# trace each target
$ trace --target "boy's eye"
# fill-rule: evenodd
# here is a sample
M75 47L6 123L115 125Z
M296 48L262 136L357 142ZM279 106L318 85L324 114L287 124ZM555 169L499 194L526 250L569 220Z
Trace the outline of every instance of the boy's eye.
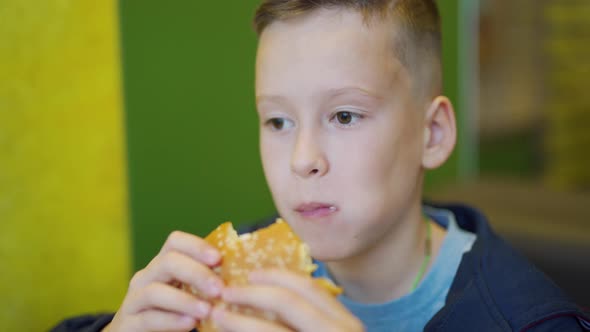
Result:
M352 114L349 112L338 112L336 115L336 117L339 123L342 124L350 124L352 120Z
M278 131L286 129L291 127L291 121L284 118L274 118L267 120L266 124L271 127L272 130Z
M359 120L363 118L364 117L360 114L354 112L346 111L338 111L331 117L331 121L337 121L338 124L343 126L346 127L350 127L355 125Z
M273 128L274 129L279 130L283 129L284 125L284 119L280 118L276 118L269 120L270 123Z

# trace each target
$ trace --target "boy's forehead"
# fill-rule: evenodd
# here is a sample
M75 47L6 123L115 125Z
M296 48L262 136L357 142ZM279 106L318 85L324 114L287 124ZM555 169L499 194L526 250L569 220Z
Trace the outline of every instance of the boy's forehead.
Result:
M353 86L370 91L378 90L385 84L392 84L391 79L397 78L402 66L395 57L392 48L393 30L391 25L376 21L366 22L361 14L351 10L322 9L303 16L273 23L262 33L259 43L256 68L256 82L257 94L272 94L268 89L281 90L281 84L288 84L291 89L299 81L303 81L302 89L309 88L310 83L327 91L349 86Z

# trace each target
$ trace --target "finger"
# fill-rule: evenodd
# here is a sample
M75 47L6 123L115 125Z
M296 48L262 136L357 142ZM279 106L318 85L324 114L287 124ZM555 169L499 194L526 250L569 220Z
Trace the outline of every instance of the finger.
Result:
M221 260L221 256L218 250L203 239L195 235L179 231L173 231L168 237L159 254L165 254L171 251L175 251L180 252L202 263L212 267L218 264Z
M123 328L123 330L139 331L162 332L166 331L167 332L184 332L194 329L197 320L191 317L162 311L152 310L145 311L133 316L129 324L131 328Z
M277 323L251 316L246 316L241 314L228 311L220 307L216 307L212 313L212 318L214 322L222 331L227 332L291 332L293 331Z
M166 284L158 283L153 283L132 295L126 310L131 313L136 313L147 310L156 309L175 313L200 319L205 318L209 313L210 309L210 305L206 302L199 300L195 297L185 292Z
M143 270L137 273L132 279L130 288L135 289L140 289L146 287L152 283L171 283L175 280L192 286L204 294L211 297L215 297L219 295L223 284L221 280L212 270L189 257L178 252L172 251L158 256Z
M288 289L296 293L310 303L312 303L326 314L336 317L341 317L348 313L347 309L333 296L315 282L311 277L293 273L285 270L272 269L254 271L250 276L250 281L254 284L278 286Z
M241 287L231 287L224 289L222 296L223 300L227 303L250 306L265 311L275 312L284 322L298 330L308 331L311 330L321 330L320 326L328 326L327 316L297 294L288 289L275 286L265 285L250 285Z

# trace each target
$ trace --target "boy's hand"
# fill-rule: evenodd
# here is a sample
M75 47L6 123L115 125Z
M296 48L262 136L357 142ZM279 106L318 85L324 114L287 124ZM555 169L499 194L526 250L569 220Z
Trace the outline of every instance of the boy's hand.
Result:
M199 300L194 296L175 287L174 284L181 282L191 285L203 293L212 297L219 296L223 285L221 280L209 269L220 262L221 257L217 250L209 245L202 239L193 235L177 231L171 234L157 256L144 269L137 272L132 278L125 298L119 310L111 323L105 330L110 332L123 331L181 331L185 332L193 329L197 320L206 317L211 309L209 304Z
M223 290L222 297L226 303L230 303L250 306L258 309L275 313L285 325L228 311L218 307L214 308L212 315L213 319L222 331L237 332L251 332L322 331L356 332L365 331L362 323L354 316L336 299L318 286L311 277L299 275L282 270L265 270L255 272L250 275L251 285L240 287L229 287Z

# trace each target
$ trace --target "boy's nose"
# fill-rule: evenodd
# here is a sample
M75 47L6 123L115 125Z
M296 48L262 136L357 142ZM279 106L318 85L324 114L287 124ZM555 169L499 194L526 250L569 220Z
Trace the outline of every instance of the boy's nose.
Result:
M304 178L315 176L323 176L328 170L329 166L324 154L317 141L310 135L300 135L297 140L291 161L291 170L298 176Z

